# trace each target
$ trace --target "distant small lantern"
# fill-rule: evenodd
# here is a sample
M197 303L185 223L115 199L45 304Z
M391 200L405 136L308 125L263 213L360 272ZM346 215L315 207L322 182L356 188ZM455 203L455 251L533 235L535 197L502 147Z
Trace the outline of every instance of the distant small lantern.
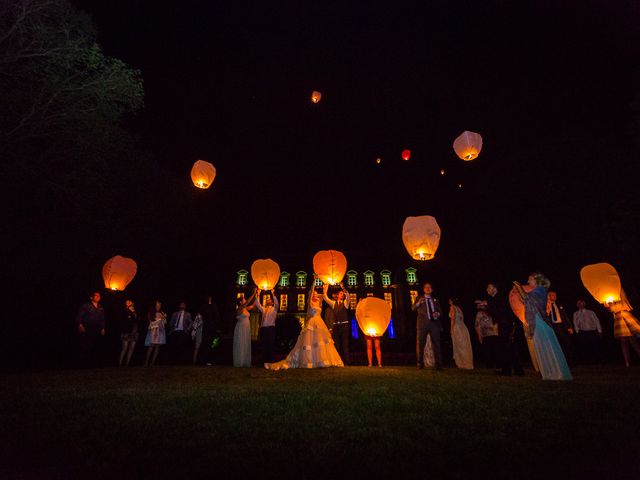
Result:
M313 91L311 95L311 99L312 103L317 104L321 100L322 96L321 92L317 91Z
M429 260L433 258L438 247L441 235L441 230L436 220L433 216L420 216L416 217L408 217L403 224L402 235L404 245L411 257L417 260Z
M457 137L453 143L454 150L460 159L467 161L471 161L477 158L482 148L483 141L481 135L477 133L468 131L464 131L461 135Z
M280 267L276 262L270 259L259 259L254 261L251 267L251 275L256 286L263 290L272 290L280 279Z
M116 291L123 291L129 283L133 280L137 272L137 265L135 260L117 255L107 260L102 269L102 274L105 288Z
M313 265L314 271L324 284L335 285L341 282L347 270L347 260L343 253L335 250L324 250L316 253L313 259Z
M462 183L458 184L458 188L460 189L464 186L461 184Z
M607 263L600 263L585 266L581 269L580 274L581 279L585 287L598 302L605 305L621 301L621 294L622 288L620 278L615 268L611 265Z
M440 175L445 175L445 170L443 169L441 170L440 171Z
M358 324L365 335L372 337L379 337L383 335L389 325L391 318L391 308L388 302L382 299L375 297L366 297L358 302L355 313Z
M408 161L411 157L411 151L407 149L406 149L402 151L402 158L404 161Z
M375 159L375 163L377 164L381 164L382 159L379 157Z
M206 189L210 187L214 180L216 176L216 170L214 166L210 163L206 161L202 160L197 160L194 164L191 170L191 178L195 186L202 189Z

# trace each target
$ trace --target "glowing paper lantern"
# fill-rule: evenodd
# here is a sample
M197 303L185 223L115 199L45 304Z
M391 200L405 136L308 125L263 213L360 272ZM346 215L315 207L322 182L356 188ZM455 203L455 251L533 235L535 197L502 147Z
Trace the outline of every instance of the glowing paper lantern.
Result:
M322 96L321 92L317 91L313 91L311 95L311 99L312 103L316 104L320 101Z
M261 290L270 290L274 288L278 281L280 276L280 267L276 262L270 259L261 259L254 261L251 267L251 275L254 282Z
M102 270L102 274L105 286L107 289L123 291L128 284L133 280L137 272L137 265L135 261L131 259L117 255L109 259L104 265Z
M607 263L590 264L582 268L580 273L581 279L585 287L596 300L602 304L608 304L621 301L621 283L620 278L615 268L611 265Z
M214 166L210 163L203 160L197 160L194 164L191 170L191 177L193 182L195 186L202 189L206 189L210 187L214 180L216 175L216 170Z
M347 260L343 253L333 250L324 250L316 253L313 259L313 265L314 271L322 281L323 283L333 285L337 284L342 281L347 269Z
M467 161L477 158L482 148L482 138L480 134L474 132L466 131L455 139L453 146L454 150L460 159Z
M436 219L432 216L420 216L416 217L407 217L403 225L402 236L404 245L411 257L417 260L429 260L433 258L438 247L441 235L441 231Z
M382 159L378 157L379 158L376 158L375 162L377 163L375 164L380 164L382 160L380 160Z
M358 324L365 335L376 337L382 336L386 330L390 322L391 316L391 307L385 300L374 297L367 297L358 302L355 313Z
M406 149L404 150L403 150L401 155L403 160L407 161L410 159L411 155L411 151L407 149Z

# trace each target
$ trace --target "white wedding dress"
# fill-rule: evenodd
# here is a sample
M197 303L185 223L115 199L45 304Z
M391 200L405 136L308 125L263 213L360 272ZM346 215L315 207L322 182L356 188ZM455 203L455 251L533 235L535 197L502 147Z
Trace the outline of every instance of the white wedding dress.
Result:
M233 344L233 367L251 367L251 346L250 315L248 311L245 308L241 313L236 316L237 321L234 329Z
M331 334L327 328L321 316L321 307L318 302L310 302L305 326L301 331L294 347L283 361L272 363L264 363L266 369L276 370L292 368L310 368L333 367L344 367L343 362L335 347Z
M456 366L461 369L473 369L473 355L469 331L464 322L464 317L460 308L454 305L454 314L450 321L453 323L452 330L452 337L453 355Z

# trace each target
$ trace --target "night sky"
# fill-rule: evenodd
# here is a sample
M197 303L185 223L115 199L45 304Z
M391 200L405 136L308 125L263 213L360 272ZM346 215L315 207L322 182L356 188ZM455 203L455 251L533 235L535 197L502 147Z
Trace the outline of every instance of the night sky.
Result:
M638 6L637 2L437 1L375 5L371 2L175 2L98 0L73 2L92 16L102 50L141 71L145 90L145 110L127 122L127 128L139 135L141 145L184 183L184 207L193 219L179 242L139 266L139 274L130 287L134 295L149 296L152 291L171 299L230 288L238 268L249 268L253 259L271 257L286 271L309 270L314 252L329 248L342 250L355 270L388 268L397 273L409 266L420 267L420 279L431 278L442 295L458 295L470 301L481 293L487 280L524 280L531 270L544 270L570 306L578 295L586 295L579 282L578 269L588 262L609 261L618 267L632 299L640 292L640 275L637 271L638 202L633 193L638 132ZM407 215L435 215L443 231L436 259L422 266L410 259L401 242L401 226ZM464 130L478 131L484 138L483 152L475 162L463 162L453 153L452 142ZM189 170L196 159L209 160L219 172L211 189L200 191L190 185ZM127 250L126 241L114 242L113 254L144 258L144 252ZM99 285L100 266L84 260ZM312 104L309 98L313 89L323 92L320 104ZM177 217L169 215L162 221L184 228ZM413 153L408 163L399 157L405 148ZM68 296L79 299L86 293L79 289Z

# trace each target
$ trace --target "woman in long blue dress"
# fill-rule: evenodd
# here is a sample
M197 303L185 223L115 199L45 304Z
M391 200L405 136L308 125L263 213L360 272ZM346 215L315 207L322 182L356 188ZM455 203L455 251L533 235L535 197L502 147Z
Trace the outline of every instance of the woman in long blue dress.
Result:
M525 335L533 340L533 344L539 367L543 380L572 380L572 376L560 345L552 328L548 323L548 318L546 314L547 290L550 285L549 281L542 273L532 273L528 278L528 292L516 283L516 287L523 300L525 307Z

